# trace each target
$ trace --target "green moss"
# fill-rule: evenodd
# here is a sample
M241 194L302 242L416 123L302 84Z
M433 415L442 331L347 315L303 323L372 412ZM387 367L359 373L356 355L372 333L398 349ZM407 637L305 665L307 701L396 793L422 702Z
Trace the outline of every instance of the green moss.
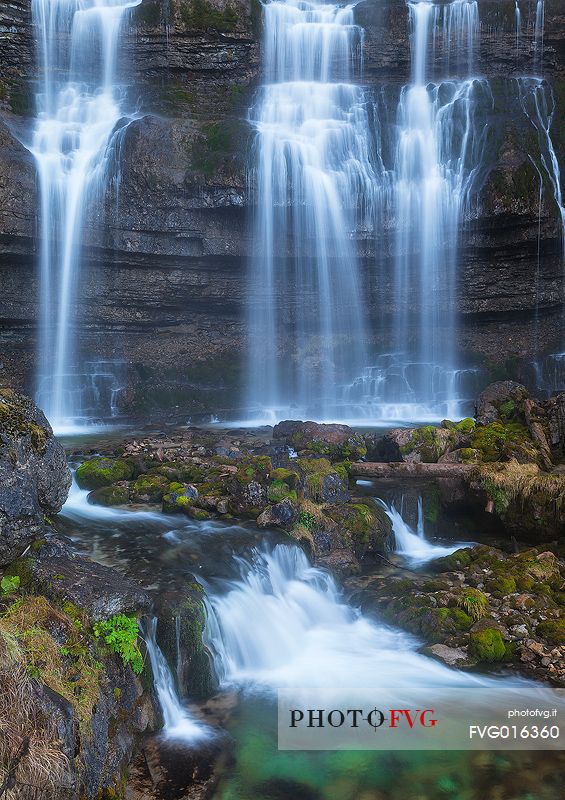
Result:
M459 608L453 608L449 610L450 616L455 626L459 630L468 630L472 627L473 623L473 619L466 612Z
M497 577L487 582L487 587L488 591L498 598L503 598L510 594L515 593L517 588L516 581L513 577L496 576Z
M333 468L336 473L341 477L343 481L347 483L349 479L350 471L353 466L351 461L344 461L333 464Z
M180 9L181 17L185 25L189 29L202 30L212 29L224 32L233 32L237 29L238 15L237 11L233 6L229 5L222 11L204 0L189 0L189 2L182 2Z
M296 460L297 464L306 475L311 474L327 475L334 471L329 460L325 458L313 458L301 457Z
M133 468L131 463L122 459L111 459L104 457L98 457L83 462L78 468L76 472L76 481L80 488L87 489L96 489L105 486L109 486L113 483L129 480L133 475Z
M29 436L32 448L38 455L44 455L49 435L48 430L29 419L32 409L26 398L8 389L2 389L0 393L0 428L3 433L18 439ZM13 452L11 460L15 463L16 456Z
M508 421L514 418L516 414L516 403L512 400L508 400L500 405L499 409L498 409L500 417L505 421Z
M469 565L472 559L469 548L462 548L447 556L435 560L430 564L437 572L457 571Z
M113 506L124 505L128 503L130 498L130 491L128 486L117 485L102 487L91 492L88 497L90 503L106 506Z
M560 619L556 620L548 620L539 624L536 629L536 633L541 636L552 645L561 646L565 644L565 619Z
M427 425L413 431L408 442L400 447L400 451L402 455L407 455L414 452L418 453L423 463L436 463L445 450L445 441L440 437L439 433L440 429L432 425Z
M538 450L530 438L527 429L520 423L514 422L506 424L497 421L485 426L479 426L475 429L471 441L471 446L480 452L482 462L506 461L514 457L523 460L535 462L538 458Z
M284 481L278 480L273 480L270 485L267 492L268 500L273 503L277 503L285 499L290 499L296 502L297 500L297 495L295 490L290 488Z
M463 434L470 433L475 429L476 425L475 420L471 418L465 418L458 423L454 426L456 431Z
M288 488L295 489L299 482L299 476L297 472L283 468L279 468L274 470L271 474L272 478L277 481L282 481L287 484Z
M134 495L138 496L146 496L151 501L161 501L169 486L169 481L166 476L159 474L145 474L137 478L132 487Z
M478 455L479 455L478 451L473 448L461 448L459 451L461 458L463 462L475 461Z
M484 630L470 633L470 650L480 661L489 663L501 661L505 658L506 652L506 646L500 631L493 628L486 628Z

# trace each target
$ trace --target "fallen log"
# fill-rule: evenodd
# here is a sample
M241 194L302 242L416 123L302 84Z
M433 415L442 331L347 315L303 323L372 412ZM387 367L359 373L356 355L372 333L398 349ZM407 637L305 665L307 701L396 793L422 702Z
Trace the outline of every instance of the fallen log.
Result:
M351 477L358 478L392 479L396 478L425 479L448 478L466 478L476 469L475 465L466 464L444 463L391 462L387 463L371 462L356 462L351 465L350 473Z

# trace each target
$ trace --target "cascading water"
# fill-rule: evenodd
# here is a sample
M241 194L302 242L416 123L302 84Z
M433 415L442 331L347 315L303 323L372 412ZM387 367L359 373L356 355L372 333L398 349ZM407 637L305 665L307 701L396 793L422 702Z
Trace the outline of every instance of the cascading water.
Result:
M349 82L356 63L360 62L363 32L353 21L353 7L296 0L275 1L264 6L266 85L262 87L257 105L251 112L251 121L256 130L256 163L257 211L255 245L256 257L252 260L249 291L249 408L260 406L259 416L280 417L291 404L302 413L325 419L335 414L338 384L358 373L366 362L364 315L357 258L351 235L359 216L368 221L373 215L373 196L378 186L372 163L368 107L363 89Z
M537 133L540 150L540 157L542 166L548 178L560 216L561 222L563 256L565 259L565 201L562 193L560 167L552 137L552 127L554 120L556 108L555 100L551 87L540 77L522 77L517 79L518 95L522 110Z
M312 568L301 549L291 545L278 545L271 550L256 551L252 561L239 560L240 576L239 580L222 582L215 591L208 587L206 637L218 678L224 686L241 685L251 688L345 687L474 686L494 685L489 678L451 670L416 652L417 641L410 635L370 621L344 602L331 576L323 570Z
M41 253L41 314L39 354L39 382L38 399L56 430L74 426L81 415L79 355L76 350L76 332L73 308L77 291L85 214L102 194L111 160L113 134L123 115L115 76L119 33L128 9L137 5L141 0L32 0L32 13L38 39L42 85L37 97L37 119L30 149L36 160L40 185Z
M486 111L493 102L487 81L472 79L428 83L430 43L441 29L443 50L448 54L444 61L449 69L454 62L470 74L478 28L478 7L476 2L455 2L442 7L430 2L409 3L412 57L412 83L402 89L398 109L398 134L394 170L394 210L396 221L394 302L396 307L393 332L397 367L411 372L412 397L406 398L416 404L415 413L422 416L416 407L427 407L426 417L460 417L460 395L457 391L457 371L455 361L455 304L457 253L460 226L482 166L487 134ZM454 48L459 59L449 57Z
M448 555L465 545L460 543L448 546L436 545L426 540L425 535L422 497L418 500L418 520L416 531L403 519L401 502L399 511L393 503L389 505L382 500L378 500L391 522L395 539L395 552L401 555L414 566L421 565L432 559Z
M212 737L212 730L190 714L180 703L174 684L172 675L164 655L156 642L157 618L153 618L147 627L145 642L153 673L155 690L163 715L164 723L163 734L165 738L181 740L186 744L196 744Z

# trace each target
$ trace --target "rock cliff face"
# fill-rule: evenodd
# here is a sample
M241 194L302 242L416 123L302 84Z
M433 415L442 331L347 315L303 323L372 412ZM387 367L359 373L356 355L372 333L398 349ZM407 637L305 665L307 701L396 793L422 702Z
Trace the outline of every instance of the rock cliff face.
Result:
M119 156L103 207L90 212L77 312L83 322L80 340L85 357L96 351L98 358L123 359L128 362L128 388L121 399L131 409L182 406L193 411L234 408L242 378L244 298L248 257L253 250L249 226L253 203L245 170L253 135L245 118L260 77L260 7L257 0L145 0L131 14L121 53L129 79L131 102L147 113L121 134ZM540 162L540 144L535 130L521 109L515 76L533 73L535 1L521 2L523 33L516 41L513 2L480 1L481 33L476 73L489 78L493 99L488 115L492 131L479 195L462 236L457 311L460 317L459 344L463 357L498 368L509 360L561 349L561 322L563 299L560 219L553 192ZM5 54L0 71L0 258L1 382L30 386L37 329L37 213L35 172L30 154L17 140L29 134L34 61L28 4L0 1L0 35ZM355 14L366 31L364 82L393 118L401 85L409 79L410 61L406 4L401 0L361 3ZM393 219L375 237L358 232L367 295L374 324L374 346L386 348L393 268L391 253ZM544 70L556 103L552 132L558 157L565 155L562 119L565 100L565 17L560 0L545 0Z
M128 764L137 739L155 722L151 699L137 673L142 673L143 659L137 641L137 615L152 607L151 597L129 579L110 568L79 556L68 542L56 535L48 515L57 513L65 501L71 481L63 446L55 439L44 415L30 399L9 390L0 390L0 652L0 785L9 797L24 796L31 791L37 797L72 800L122 796ZM129 629L129 651L113 647L107 635L108 627L123 638ZM145 682L152 680L146 670Z

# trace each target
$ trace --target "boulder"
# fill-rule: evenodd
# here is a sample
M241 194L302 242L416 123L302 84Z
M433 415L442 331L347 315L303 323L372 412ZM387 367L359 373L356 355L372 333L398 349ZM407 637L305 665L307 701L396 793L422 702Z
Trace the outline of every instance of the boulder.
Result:
M347 425L335 424L323 424L310 421L301 421L287 420L277 424L273 430L273 439L278 440L284 439L288 445L298 452L305 452L325 456L333 461L350 460L357 460L365 456L367 451L363 437Z
M456 647L452 647L442 644L435 644L425 648L424 652L428 655L438 660L451 667L466 666L469 660L467 653L462 648Z
M0 394L0 564L7 564L15 558L42 533L45 515L57 513L65 502L71 482L71 475L67 465L63 447L54 437L52 430L45 416L32 400L25 396L8 389L1 389Z
M58 604L68 602L85 611L93 621L105 620L117 614L126 614L147 610L153 605L150 595L134 583L113 569L89 560L77 554L66 541L50 533L47 528L45 540L41 541L23 558L16 560L9 568L10 574L19 574L22 585L32 584L35 592L39 592Z
M287 498L276 504L268 507L261 513L257 519L258 527L265 528L277 527L289 530L298 519L299 513L297 505Z
M500 420L505 421L514 418L519 418L523 416L523 401L530 395L524 385L507 379L506 381L498 381L490 385L483 390L476 401L475 414L477 424L486 425Z
M374 443L372 453L376 461L385 462L435 463L455 445L456 433L449 429L429 425L419 428L399 428L391 430Z

